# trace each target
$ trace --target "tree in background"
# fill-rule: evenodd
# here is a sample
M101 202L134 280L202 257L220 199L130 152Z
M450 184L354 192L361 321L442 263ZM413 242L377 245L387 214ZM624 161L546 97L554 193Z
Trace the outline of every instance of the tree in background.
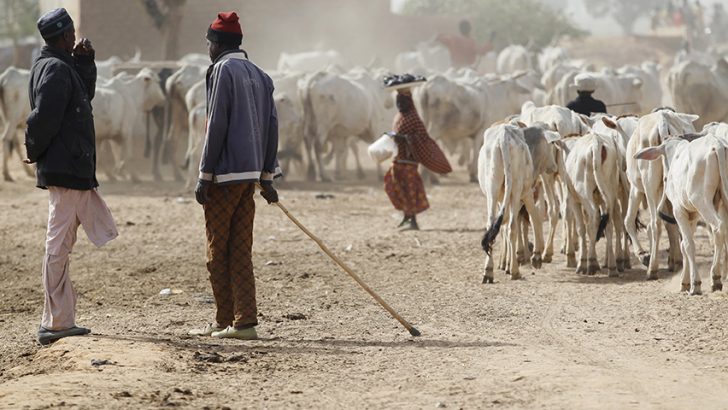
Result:
M577 28L565 17L539 1L532 0L408 0L404 8L404 14L427 15L438 15L461 16L471 21L476 38L481 41L490 40L491 33L495 33L494 44L496 48L501 48L510 44L529 44L539 48L546 46L559 37L563 35L578 37L586 34Z
M638 19L649 15L657 7L665 6L667 2L664 0L611 0L607 1L601 0L583 0L585 7L589 14L596 18L611 17L622 29L625 34L629 35L633 34L634 26Z
M181 21L186 0L140 0L149 16L151 17L155 27L159 30L162 37L162 60L175 60L179 58L179 30L181 26L180 21Z
M0 40L7 39L11 42L13 49L13 60L12 65L17 66L21 66L21 60L20 45L22 39L36 34L36 22L39 15L39 11L38 0L0 0Z

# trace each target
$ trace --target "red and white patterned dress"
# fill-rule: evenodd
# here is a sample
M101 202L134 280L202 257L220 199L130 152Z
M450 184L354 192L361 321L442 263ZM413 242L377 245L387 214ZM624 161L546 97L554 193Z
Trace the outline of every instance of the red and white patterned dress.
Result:
M419 163L423 163L429 169L435 172L443 174L451 172L451 166L435 142L430 138L422 121L413 106L407 113L398 113L395 117L393 127L395 133L406 136L406 141L398 141L398 153L384 179L385 191L395 208L401 211L407 216L413 216L427 210L429 206L423 182L418 170Z

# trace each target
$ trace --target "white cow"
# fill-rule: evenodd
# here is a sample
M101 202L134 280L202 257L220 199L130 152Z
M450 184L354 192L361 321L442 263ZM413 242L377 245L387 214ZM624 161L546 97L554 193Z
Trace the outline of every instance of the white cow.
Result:
M132 154L134 135L134 128L139 118L145 113L164 103L165 97L160 85L158 74L146 68L134 76L123 74L117 76L101 86L97 86L96 94L92 104L94 108L94 121L96 132L96 137L99 145L106 141L117 143L111 145L116 163L115 171L111 171L110 164L105 164L106 172L110 179L115 179L114 173L127 173L134 182L139 180L135 171L127 166Z
M309 165L309 179L315 179L316 175L314 160L318 168L318 175L321 180L328 180L323 164L322 152L324 144L330 143L334 150L347 146L350 137L355 137L366 142L372 142L376 136L381 135L382 119L386 114L382 113L393 106L389 92L379 86L378 80L366 73L354 73L350 75L339 75L321 71L314 74L301 83L300 95L304 106L304 133ZM341 172L343 168L339 166L336 171Z
M30 79L30 71L11 67L0 75L0 139L3 151L3 176L6 181L13 181L8 168L12 150L16 149L21 160L25 156L19 136L19 131L25 128L25 122L30 113L30 106L28 90L28 86ZM23 166L29 176L33 175L32 168L28 166Z
M277 66L277 71L312 72L322 70L331 65L335 66L344 67L344 59L338 51L332 50L326 51L313 51L289 54L284 52L280 55Z
M401 53L396 56L394 65L397 71L403 73L409 73L423 75L433 72L443 72L452 67L452 63L448 49L440 43L434 42L422 42L417 45L415 50Z
M648 114L654 109L661 106L663 97L660 79L660 65L653 62L643 62L640 66L626 65L618 69L617 73L621 75L633 76L640 79L642 83L640 88L642 97L640 104L641 112L635 114Z
M665 194L672 204L672 210L682 238L681 249L685 262L682 274L682 290L694 295L701 293L701 279L697 269L695 254L696 250L694 240L697 223L701 218L711 228L713 236L713 262L711 267L712 291L722 290L721 273L725 266L725 244L728 198L728 149L716 136L709 135L689 141L675 137L667 139L658 146L643 149L636 154L636 159L655 160L663 157L663 164L668 168L665 184Z
M533 60L532 54L526 47L519 45L510 45L500 52L497 59L497 72L501 74L509 74L517 71L526 70L530 70L535 68Z
M447 150L452 153L465 146L464 155L472 180L476 179L476 158L474 154L481 144L480 137L488 126L518 112L522 103L530 97L530 91L519 85L517 81L511 77L493 79L486 77L467 77L451 79L441 75L435 75L427 83L415 90L414 98L419 106L423 121L431 136L442 141Z
M525 207L530 216L535 239L534 252L531 261L534 268L540 268L543 248L543 235L540 215L535 208L533 193L535 181L532 158L521 128L510 124L500 124L485 130L484 141L478 157L478 179L482 190L486 198L486 219L488 227L481 244L486 254L485 259L483 283L494 283L493 270L492 246L500 230L502 223L506 220L506 235L504 254L507 266L503 266L512 279L520 279L517 250L519 228L518 219L521 208Z
M166 128L164 135L163 152L160 159L159 147L155 144L155 151L153 155L153 167L152 172L155 180L161 180L160 162L164 164L170 163L176 181L182 181L183 179L175 154L178 140L188 135L189 113L185 98L190 89L196 84L205 78L206 68L196 65L184 65L166 80L165 87L167 97ZM190 151L189 146L186 152Z
M560 64L568 62L570 58L567 50L562 47L554 47L550 46L548 47L544 47L538 55L538 66L541 73L544 73L551 68Z
M728 121L728 62L722 58L715 67L711 68L691 60L685 61L671 68L668 75L668 85L676 110L698 114L700 118L695 125L699 127L712 121Z
M696 115L677 113L667 109L661 109L639 119L637 127L629 140L626 151L627 169L626 173L630 187L629 201L624 221L625 227L630 237L634 253L644 265L648 267L647 278L653 280L658 278L657 274L659 266L657 255L659 244L661 224L658 215L659 210L658 205L661 201L663 194L663 181L664 171L662 162L639 161L633 157L641 150L645 148L658 146L670 136L678 136L696 132L692 123L698 119ZM645 251L639 241L635 224L639 208L643 201L647 203L650 221L648 226L650 238L650 252ZM668 262L670 270L674 270L680 259L678 248L676 230L668 226L668 237L670 241L670 256Z
M201 149L204 144L206 105L206 82L203 80L192 86L185 96L185 104L188 115L188 133L187 150L185 154L185 162L187 170L187 178L185 188L190 189L197 180L199 173L198 167L201 156ZM200 111L202 111L202 129L199 128L200 120ZM189 124L194 124L196 128L189 128Z
M563 153L564 174L568 193L567 198L569 210L574 214L580 240L579 251L580 257L577 266L577 273L591 275L597 273L600 269L596 253L596 243L602 234L606 233L607 242L605 264L610 276L616 276L618 268L623 271L624 266L618 266L612 232L616 233L616 252L623 260L621 243L622 231L621 227L622 215L619 199L621 168L621 161L616 141L612 138L594 133L590 133L584 136L573 139L571 144L557 142Z

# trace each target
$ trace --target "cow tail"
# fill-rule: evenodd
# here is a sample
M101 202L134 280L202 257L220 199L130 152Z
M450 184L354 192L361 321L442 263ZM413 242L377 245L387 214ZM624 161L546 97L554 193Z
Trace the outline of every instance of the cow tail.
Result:
M487 230L481 243L483 249L488 255L492 255L492 247L500 230L503 220L506 206L510 203L511 196L513 195L512 179L510 167L508 146L505 142L505 137L503 134L500 138L502 143L498 145L502 157L504 172L504 179L505 187L503 200L497 217L495 221Z
M602 170L602 152L606 158L607 155L606 146L598 141L595 141L592 151L592 156L594 175L597 187L608 209L610 204L606 204L608 199L607 192L607 186L604 180L604 176ZM609 213L601 214L596 239L597 242L604 236L609 218Z

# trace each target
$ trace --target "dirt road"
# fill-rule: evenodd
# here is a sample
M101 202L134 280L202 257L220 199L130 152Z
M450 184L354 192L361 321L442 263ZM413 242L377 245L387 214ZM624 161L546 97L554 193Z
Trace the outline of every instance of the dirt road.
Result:
M204 230L201 208L176 185L103 184L102 191L118 222L121 236L104 249L94 249L81 231L70 267L79 294L78 323L93 328L94 335L62 341L41 350L33 343L42 307L40 268L47 214L47 194L32 187L30 180L0 185L0 368L0 408L45 408L64 405L82 408L151 408L173 406L196 408L563 408L716 409L728 407L726 328L728 308L725 292L690 298L680 293L677 278L665 271L658 282L643 281L644 271L638 267L617 278L578 276L566 268L562 254L541 270L524 269L525 280L511 281L499 272L494 285L480 285L483 256L479 244L485 225L482 193L460 173L428 191L433 208L420 218L421 232L400 232L393 227L400 221L377 182L312 185L293 182L281 190L282 199L295 215L363 276L364 280L424 334L413 339L343 273L277 209L258 200L254 253L259 299L261 340L248 342L190 338L186 331L212 320L214 307L204 265ZM705 231L699 231L699 261L706 274L710 252ZM158 294L166 287L180 292L166 298ZM316 198L322 192L334 198Z

